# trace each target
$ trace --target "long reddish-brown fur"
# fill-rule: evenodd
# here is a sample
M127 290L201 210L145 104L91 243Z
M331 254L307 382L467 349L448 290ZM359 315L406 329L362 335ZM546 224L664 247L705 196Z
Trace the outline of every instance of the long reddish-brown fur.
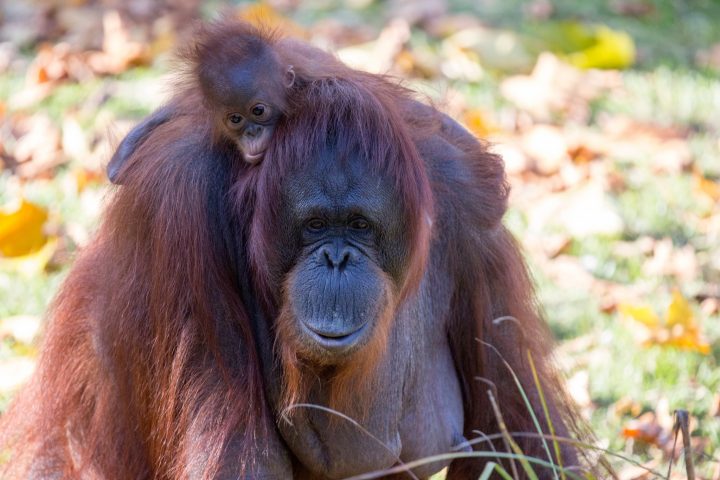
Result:
M275 36L264 36L294 65L300 79L299 100L315 101L313 115L292 115L278 126L277 135L287 140L270 146L262 165L252 169L239 159L235 150L215 145L209 108L198 94L192 75L182 78L172 101L178 115L156 129L131 157L122 186L112 196L93 242L81 253L52 306L37 372L0 421L0 446L12 455L1 476L11 478L185 478L192 473L210 478L219 471L224 450L232 441L245 445L243 464L249 467L272 417L266 403L251 324L234 267L237 255L248 258L254 290L269 318L276 319L276 349L283 365L285 404L301 400L312 378L300 362L287 324L292 321L282 291L284 278L277 278L278 254L273 233L280 184L291 163L309 159L330 125L343 126L338 143L358 149L376 169L392 180L403 201L411 250L408 280L398 291L388 292L388 309L413 296L427 267L431 235L443 235L454 248L444 254L455 281L448 334L463 389L466 438L500 431L488 400L488 388L494 392L510 432L535 432L528 411L503 361L510 364L530 398L546 434L548 430L526 355L531 352L557 429L563 436L577 428L557 375L550 366L550 342L517 246L500 222L509 195L501 161L473 139L448 125L430 107L418 107L407 90L381 77L353 71L311 50L297 53ZM377 359L389 354L384 340L392 318L386 313L371 345L358 360L339 368L332 396L335 409L349 409L351 395L369 395L369 387L354 390L359 378L371 378ZM432 182L417 147L435 134L461 150L470 175L458 191ZM477 478L482 464L470 460L453 462L449 478ZM546 456L538 440L519 436L516 440L528 455ZM465 230L444 230L451 222L435 215L440 208L457 216ZM220 24L205 30L204 36L232 35L234 24ZM223 185L216 185L218 163L229 172ZM197 443L203 444L206 457L192 458ZM217 198L227 198L230 208L218 211ZM509 316L517 320L494 324L493 319Z

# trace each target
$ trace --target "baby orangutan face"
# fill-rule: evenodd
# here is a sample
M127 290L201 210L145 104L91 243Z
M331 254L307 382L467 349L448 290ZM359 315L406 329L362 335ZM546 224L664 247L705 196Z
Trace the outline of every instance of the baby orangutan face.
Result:
M258 164L262 159L272 137L275 125L284 112L276 105L267 100L253 98L250 102L251 106L238 108L230 108L229 113L225 114L222 124L228 138L232 140L238 147L245 161L251 164Z
M204 68L201 61L200 83L207 105L214 113L219 134L236 145L245 161L254 165L260 163L271 140L275 126L287 109L287 93L294 83L295 75L292 66L284 65L272 48L266 45L251 56L234 59L231 64L221 65L209 65Z

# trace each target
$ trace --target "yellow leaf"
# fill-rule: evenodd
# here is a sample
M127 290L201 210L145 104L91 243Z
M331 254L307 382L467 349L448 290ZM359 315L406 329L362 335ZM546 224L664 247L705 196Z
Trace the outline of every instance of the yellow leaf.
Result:
M593 36L593 44L585 49L572 53L568 55L568 61L572 64L580 68L624 69L630 66L634 63L636 54L634 42L631 36L625 32L614 30L600 24L596 29Z
M675 290L663 323L650 307L644 306L620 305L619 309L621 314L638 322L645 326L646 332L642 337L644 346L656 345L669 346L681 349L695 351L706 355L710 353L710 345L703 337L700 327L695 318L689 303L679 291Z
M54 237L49 239L40 249L26 255L7 258L0 257L0 270L16 272L29 277L34 276L43 271L51 259L57 248L59 241Z
M646 306L636 306L628 304L621 304L618 308L621 314L634 320L637 321L650 328L656 328L660 326L660 319L650 307Z
M678 290L674 290L672 300L668 308L666 319L666 323L668 327L672 327L674 325L678 325L695 328L694 316L689 304L683 297Z
M238 18L259 27L282 31L284 35L300 38L306 37L305 31L300 26L281 14L270 5L264 2L257 2L249 5L241 9L238 13Z
M468 129L477 136L483 139L493 132L493 127L491 123L487 118L484 112L479 109L470 109L465 112L463 116L463 122Z
M18 206L0 210L0 256L9 257L15 257L29 254L40 249L46 244L47 238L43 231L43 226L47 218L47 213L43 208L22 199Z
M695 179L695 190L705 195L714 201L720 201L720 182L714 181L704 177L700 172L696 171L693 175Z

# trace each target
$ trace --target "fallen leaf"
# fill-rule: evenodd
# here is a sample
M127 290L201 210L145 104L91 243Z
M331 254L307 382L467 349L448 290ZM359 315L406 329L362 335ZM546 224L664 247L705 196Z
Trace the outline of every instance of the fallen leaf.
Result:
M12 272L16 272L27 277L33 277L44 271L47 265L48 265L57 249L59 241L57 237L51 237L40 249L26 255L6 258L0 257L0 270Z
M590 291L595 283L595 279L591 273L583 266L577 258L569 255L559 255L551 261L545 263L541 265L543 272L561 288L575 289L585 291Z
M642 410L642 405L630 397L626 396L621 398L612 404L609 410L618 418L628 415L633 417L637 417L641 414Z
M693 174L695 182L694 186L696 191L706 196L711 200L716 202L720 202L720 182L711 180L707 178L697 169L694 169Z
M25 200L20 200L17 204L6 207L0 210L0 255L4 257L20 257L38 251L47 243L47 237L42 229L48 217L47 212L43 208Z
M644 331L636 333L643 344L647 346L652 345L669 346L685 350L698 352L705 355L710 354L710 345L704 338L699 325L689 304L678 290L674 290L672 299L663 322L661 322L659 317L650 307L627 304L621 304L618 309L622 316L644 326Z
M601 25L597 26L593 34L593 44L589 47L583 50L568 55L568 59L570 63L580 68L587 69L593 68L610 69L624 69L630 67L635 61L635 57L636 53L634 41L628 33L611 29L605 26Z
M500 155L504 163L506 173L510 175L518 175L524 172L529 168L530 162L525 153L513 143L504 143L494 142L490 148L493 153Z
M553 52L566 58L568 62L580 68L587 69L624 69L634 64L636 52L634 41L630 35L623 31L612 29L604 25L590 25L575 21L562 21L547 23L536 29L540 37L538 41L543 43Z
M248 5L238 10L237 14L237 18L243 20L260 27L278 30L289 36L300 38L305 38L308 34L303 28L280 13L267 2L256 2Z
M549 52L543 52L538 58L530 75L517 75L506 78L501 84L501 94L519 108L528 112L536 118L545 121L553 120L555 114L560 113L585 121L590 114L588 103L609 89L618 87L622 81L616 72L594 70L584 71L577 68Z
M649 277L655 277L663 275L669 276L673 276L682 281L691 281L698 277L700 269L695 250L692 245L686 245L679 248L674 246L672 239L668 238L664 238L655 242L653 248L652 255L643 265L643 273Z
M568 393L576 405L587 412L589 412L593 404L589 391L589 375L586 369L577 372L567 380L567 389Z
M120 74L132 66L149 63L150 57L150 50L145 44L132 39L128 27L123 21L118 11L109 9L103 16L103 41L102 52L90 52L87 56L87 63L93 71L102 74Z
M22 343L31 344L36 337L40 329L41 323L40 317L29 315L18 315L4 318L0 320L0 338L9 336Z
M527 155L534 160L534 165L537 172L543 175L551 175L559 171L564 162L569 161L568 150L568 146L562 131L557 127L549 125L536 125L523 135L521 142L521 146Z
M475 108L473 109L469 109L464 112L462 119L463 124L475 135L480 138L487 138L496 129L494 127L488 118L488 114L481 109Z
M105 172L97 169L80 168L73 170L73 176L76 184L75 193L82 193L88 185L95 184L100 184L104 182L106 178Z
M672 126L663 126L646 122L642 122L623 116L608 116L599 121L604 134L604 143L599 146L603 154L613 158L646 159L649 167L657 173L679 174L687 171L693 162L693 154L687 140L688 133L685 129Z
M337 52L338 57L345 63L352 67L374 73L387 73L392 67L397 56L402 52L405 45L410 40L410 26L404 19L395 19L384 28L376 40L364 44L343 48Z
M630 421L622 428L621 435L627 439L632 439L643 443L657 446L661 448L665 447L671 439L671 432L666 430L658 423L656 414L653 412L646 412L636 419Z
M48 116L43 114L36 114L26 118L22 118L15 122L18 139L10 153L18 165L17 172L22 178L34 178L50 170L65 161L60 149L61 141L61 135L59 130Z
M618 306L619 312L623 315L629 317L638 322L652 329L659 328L661 324L660 319L651 307L647 306L639 306L628 304L622 304Z
M566 191L559 194L546 196L529 205L527 210L528 228L529 233L544 232L553 227L558 228L575 238L582 238L595 235L604 235L611 236L619 234L624 229L624 224L614 205L610 196L599 182L591 181L581 186Z
M78 159L83 159L89 155L89 145L84 132L78 121L74 118L70 116L66 116L63 121L62 128L61 146L63 151L69 158Z
M624 465L617 473L618 480L653 480L657 477L652 472L658 462L654 461L641 465Z

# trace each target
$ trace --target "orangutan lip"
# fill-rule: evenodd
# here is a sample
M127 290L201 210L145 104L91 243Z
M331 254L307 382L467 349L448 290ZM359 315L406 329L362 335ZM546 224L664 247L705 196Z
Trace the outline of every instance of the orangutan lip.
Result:
M261 160L264 154L264 152L260 152L260 153L251 154L247 153L244 154L245 160L249 163L254 164Z
M335 336L320 332L314 329L303 322L305 329L316 342L326 348L331 349L339 349L353 345L356 341L364 332L367 324L364 324L351 333Z

